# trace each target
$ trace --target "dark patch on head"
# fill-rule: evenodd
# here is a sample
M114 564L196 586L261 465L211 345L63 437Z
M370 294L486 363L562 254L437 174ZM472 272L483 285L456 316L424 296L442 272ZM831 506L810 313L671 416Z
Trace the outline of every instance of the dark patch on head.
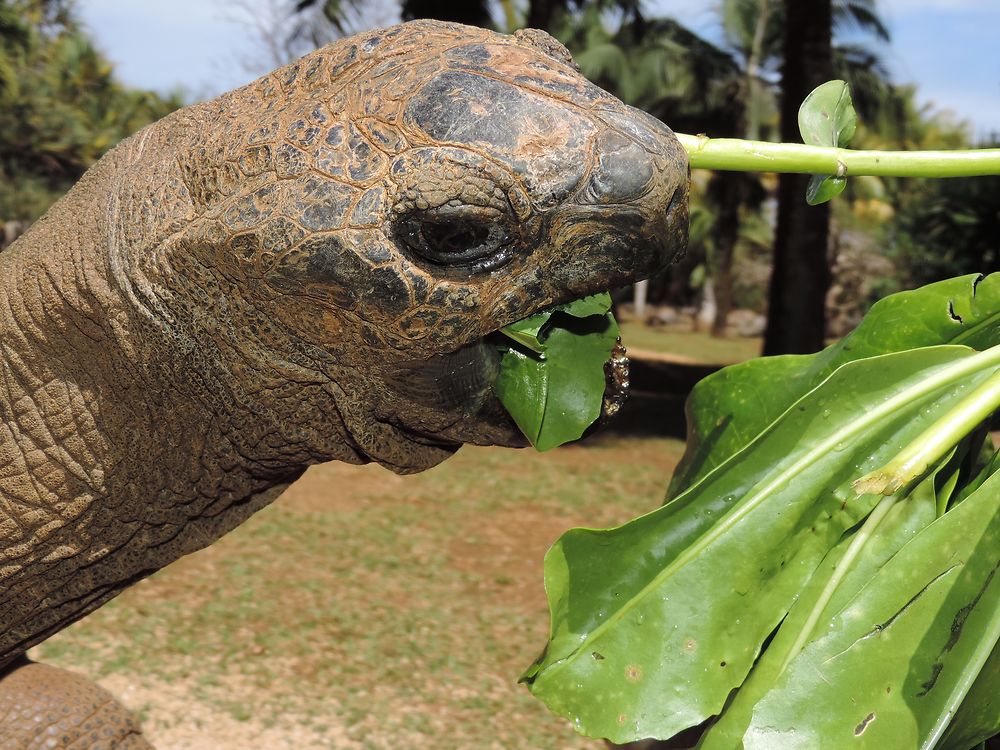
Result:
M284 178L297 176L304 173L308 168L308 157L303 151L292 145L287 143L282 143L277 147L274 157L274 164L276 173L279 178Z
M488 144L509 153L516 148L516 127L511 126L539 109L539 103L527 100L525 92L509 84L458 71L449 71L437 76L412 98L405 114L406 119L440 142L453 142L465 144Z
M589 119L555 101L505 82L493 80L462 71L448 71L437 76L412 97L404 115L407 122L419 128L441 143L455 143L472 146L507 164L524 179L538 206L548 206L563 200L582 177L590 157L587 141L595 129Z
M289 196L289 203L293 208L293 213L304 227L317 231L331 230L341 227L345 222L347 211L359 190L334 180L311 177L295 185L295 190Z
M421 304L425 301L429 291L430 285L426 276L420 273L410 266L406 266L403 271L403 277L409 285L413 296L417 304Z
M587 197L598 203L622 203L631 201L639 197L649 188L655 173L654 164L645 150L634 141L613 130L606 130L599 136L596 147L596 160L587 185Z
M366 300L371 307L388 317L395 318L406 312L410 305L410 299L407 286L395 268L377 268L371 271L366 286L367 295Z
M287 280L317 289L342 308L353 308L365 291L367 278L371 271L370 266L355 254L337 234L318 237L310 237L284 255L275 267L275 273ZM285 284L278 283L279 288L286 288Z
M369 189L364 193L353 210L349 223L354 226L369 225L377 224L384 219L387 207L386 191L384 187L378 186Z
M273 211L279 195L276 185L268 184L241 198L223 214L222 220L230 229L237 231L254 227L268 217Z
M609 97L602 90L585 80L576 81L557 78L527 75L519 75L514 78L515 83L549 92L568 99L592 103Z
M358 60L358 47L354 44L352 44L343 50L339 58L334 61L330 69L330 76L334 83L339 75Z
M475 65L482 65L489 62L491 58L491 54L483 43L476 43L449 50L447 57Z
M648 113L633 107L620 105L613 108L602 108L598 110L599 117L609 126L636 140L651 152L662 152L665 144L672 142L673 134L670 128Z
M307 148L313 145L317 141L320 131L318 126L300 118L292 123L288 131L288 137L290 141L303 148Z

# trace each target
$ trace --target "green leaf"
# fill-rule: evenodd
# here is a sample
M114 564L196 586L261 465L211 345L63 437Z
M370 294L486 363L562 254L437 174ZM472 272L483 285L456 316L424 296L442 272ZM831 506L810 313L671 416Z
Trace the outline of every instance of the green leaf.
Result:
M833 176L813 175L810 179L807 189L806 200L809 205L818 205L829 201L838 195L845 189L847 182L846 178Z
M798 113L799 127L804 143L817 146L847 148L856 130L857 119L847 82L835 80L823 84L812 91L803 102ZM808 185L806 199L810 205L822 204L839 195L846 186L847 179L841 172L836 175L814 175Z
M608 314L611 308L610 294L603 293L586 297L561 305L556 306L503 327L500 332L536 353L542 353L546 350L543 340L554 314L563 313L578 318Z
M500 372L495 388L502 402L522 432L537 448L544 419L548 390L548 369L546 361L511 348L504 355L501 361Z
M587 428L600 416L605 390L604 364L609 358L620 333L617 324L610 312L610 295L599 294L549 309L504 328L503 333L529 350L525 352L513 347L507 348L501 361L500 372L494 387L499 398L527 438L540 452L581 437Z
M848 84L841 80L833 80L818 86L805 99L799 109L798 118L799 127L804 143L817 146L846 148L856 132L857 119Z
M965 698L943 737L939 746L943 750L966 750L1000 733L1000 652L1000 643L998 643Z
M853 493L850 482L900 451L961 398L957 382L974 388L1000 367L1000 350L975 354L963 347L943 346L902 352L846 363L753 438L745 448L667 505L620 528L603 531L578 529L565 534L545 557L545 581L552 617L549 647L525 676L533 692L555 712L573 720L581 732L622 742L648 737L669 737L720 712L732 690L743 682L767 637L785 616L824 559L845 533L868 515L881 498Z
M705 734L698 750L723 750L739 746L751 720L754 707L772 688L788 664L808 642L827 634L832 615L861 590L898 550L936 518L940 495L936 488L939 476L952 474L965 456L953 456L939 471L935 471L907 496L883 501L858 533L845 536L830 553L810 579L749 676L726 707L719 719Z
M1000 272L986 277L971 275L938 282L919 289L889 296L875 304L855 331L818 354L760 358L722 370L700 381L693 390L686 406L689 432L686 452L671 481L669 497L676 496L740 450L795 402L842 364L880 354L948 343L962 344L980 350L1000 344Z
M790 664L773 689L753 708L753 719L742 741L746 749L823 748L934 748L1000 639L1000 559L1000 476L995 475L963 503L926 527L880 568L864 588L825 623L824 634L804 649Z

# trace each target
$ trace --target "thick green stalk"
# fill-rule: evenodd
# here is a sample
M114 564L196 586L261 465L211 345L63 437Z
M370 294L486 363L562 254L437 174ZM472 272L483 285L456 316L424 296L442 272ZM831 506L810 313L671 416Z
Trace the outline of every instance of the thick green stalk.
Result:
M676 133L677 137L687 152L692 167L719 170L774 172L831 175L843 177L865 175L907 177L962 177L1000 174L1000 148L944 151L876 151L720 138Z
M1000 407L1000 368L926 430L887 464L854 482L854 489L859 493L870 493L892 495L909 483L921 477L930 465L939 460L961 440ZM986 350L983 354L1000 351L1000 346Z

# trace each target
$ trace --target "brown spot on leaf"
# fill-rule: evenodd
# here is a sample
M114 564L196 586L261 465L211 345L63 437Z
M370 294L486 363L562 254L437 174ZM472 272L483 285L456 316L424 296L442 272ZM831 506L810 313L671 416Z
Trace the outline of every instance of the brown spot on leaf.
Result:
M864 733L871 722L875 720L876 716L876 712L871 712L854 728L854 736L859 736Z
M631 664L626 667L625 672L626 679L631 682L639 682L642 678L643 674L641 666L635 664Z

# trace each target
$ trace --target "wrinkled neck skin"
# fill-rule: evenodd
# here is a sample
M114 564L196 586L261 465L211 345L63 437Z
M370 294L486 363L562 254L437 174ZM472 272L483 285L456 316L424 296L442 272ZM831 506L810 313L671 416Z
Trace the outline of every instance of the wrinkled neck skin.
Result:
M195 107L144 130L108 155L26 235L0 256L0 654L0 666L174 559L210 544L273 499L310 464L331 460L359 463L376 460L400 472L420 471L441 461L457 447L412 435L378 415L380 393L366 393L364 374L338 362L338 350L289 338L277 312L282 294L261 289L257 300L246 300L236 286L235 270L203 266L190 231L199 215L170 142L212 129L194 120L215 116L209 106ZM346 328L332 318L323 322L334 331ZM292 342L279 353L271 342Z

